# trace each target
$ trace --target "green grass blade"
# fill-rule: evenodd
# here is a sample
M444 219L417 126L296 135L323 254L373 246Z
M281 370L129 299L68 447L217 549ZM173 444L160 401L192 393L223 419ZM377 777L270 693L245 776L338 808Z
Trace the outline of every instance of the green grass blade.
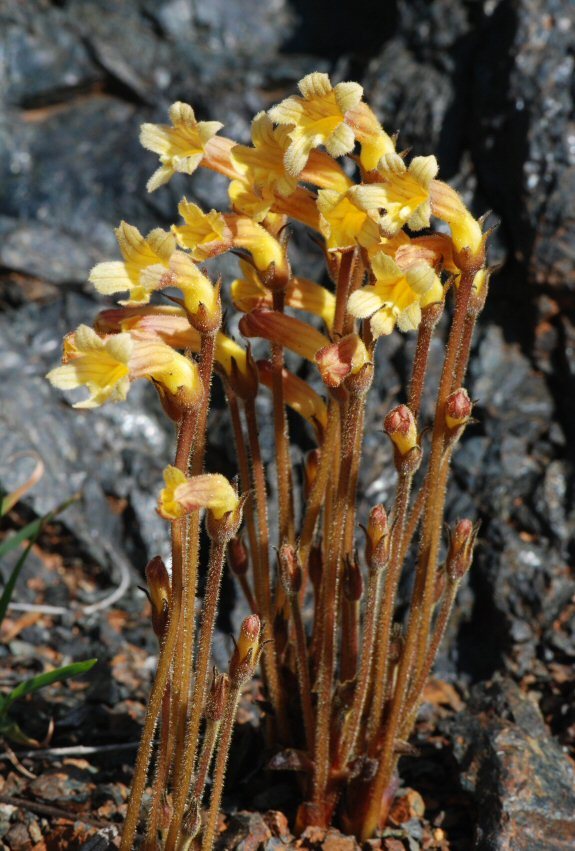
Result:
M0 710L5 713L14 701L56 682L62 681L86 672L90 670L96 663L98 659L90 659L81 662L77 662L33 677L21 683L12 690L9 694L5 696Z
M45 523L49 522L80 498L80 494L76 494L62 503L49 513L42 517L30 522L16 533L2 542L0 545L0 559L17 547L25 541L35 540L41 531Z

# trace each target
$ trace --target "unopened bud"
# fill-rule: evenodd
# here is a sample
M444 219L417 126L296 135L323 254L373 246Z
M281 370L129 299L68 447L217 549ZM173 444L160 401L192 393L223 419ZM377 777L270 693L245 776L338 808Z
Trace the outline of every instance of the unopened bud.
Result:
M229 667L230 678L235 684L244 682L251 677L259 658L261 626L260 618L253 614L244 619L240 629L240 634Z
M207 699L205 709L205 718L211 721L219 721L222 719L229 690L229 678L227 674L214 672L214 674Z
M449 545L446 562L446 571L449 578L452 582L457 582L461 580L470 567L473 555L474 547L478 532L478 525L467 519L462 519L455 524L454 528L450 530L450 536Z
M365 530L366 538L366 542L365 555L367 564L371 570L380 570L386 566L389 558L389 527L387 514L383 505L379 504L371 508L367 526Z
M360 600L363 592L363 582L360 567L357 559L348 557L345 561L343 572L343 591L345 596L348 601L353 602Z
M321 450L316 448L308 452L305 457L304 464L304 496L307 500L317 476L321 455Z
M225 373L227 381L232 389L238 397L245 401L250 401L257 395L259 383L258 370L252 355L250 346L248 344L245 362L240 366L235 357L231 356L229 371Z
M285 590L288 596L294 596L300 591L302 580L302 571L298 556L294 547L290 544L285 543L281 546L278 554L278 558L280 577Z
M390 411L385 418L384 423L384 430L390 438L401 456L405 456L412 450L418 446L418 440L417 429L414 417L411 411L407 405L401 404Z
M472 403L467 391L463 388L459 388L448 397L445 404L445 421L448 428L453 430L465 425L471 416L472 408Z
M373 373L373 369L364 370L367 366L371 367L371 360L366 346L357 334L349 334L336 342L322 348L315 354L315 359L324 382L329 388L339 388L346 379L365 374L366 380L359 389L366 392L369 387Z
M232 510L225 513L219 517L217 512L208 509L206 513L206 529L211 540L220 544L227 544L231 539L235 537L241 524L242 518L243 507L248 496L246 495L239 499L237 504Z
M229 567L236 576L242 576L247 573L249 562L249 556L241 535L232 537L228 543L227 554Z
M163 637L167 624L171 595L170 577L161 556L155 556L148 563L145 569L146 578L152 610L152 623L155 634L161 640Z

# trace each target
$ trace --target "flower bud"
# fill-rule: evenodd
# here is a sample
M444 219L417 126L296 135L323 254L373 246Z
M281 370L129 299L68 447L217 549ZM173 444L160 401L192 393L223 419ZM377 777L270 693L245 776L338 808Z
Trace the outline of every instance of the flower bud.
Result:
M386 511L382 504L378 504L371 509L367 526L365 530L366 538L366 542L365 555L368 566L372 570L378 571L386 566L389 558L389 525Z
M241 535L232 537L228 543L227 554L229 567L236 576L242 576L247 573L249 562L249 556Z
M449 545L446 562L446 571L449 579L453 582L457 582L461 580L471 565L475 543L479 529L478 525L466 518L458 521L450 531L449 540Z
M360 601L363 591L363 582L359 563L356 558L347 557L345 561L343 572L343 592L347 600L351 602Z
M242 521L243 507L248 496L244 495L238 501L236 506L219 517L218 512L213 510L208 510L206 514L206 529L211 540L219 544L227 544L237 533Z
M207 698L205 709L205 716L207 720L214 721L219 721L222 719L229 690L230 681L228 675L224 673L217 673L214 669L214 674Z
M241 363L238 357L232 355L229 359L229 366L227 370L223 370L227 381L232 389L238 397L245 401L253 400L257 394L259 383L258 368L251 354L251 347L248 345L245 356L241 358Z
M390 411L385 418L384 423L384 429L401 455L405 455L418 445L417 438L417 429L414 417L411 411L407 405L401 404Z
M371 360L365 344L357 334L349 334L336 342L322 348L315 354L315 359L324 382L330 388L339 388L348 377L358 375L366 366L371 364ZM369 388L368 384L364 392Z
M258 615L252 614L244 619L240 629L240 634L229 667L230 680L235 685L239 685L245 682L252 676L261 651L261 623Z
M145 573L152 610L152 623L155 634L161 640L164 635L168 619L171 595L170 577L161 556L155 556L148 563L145 569Z
M445 421L448 429L452 430L457 429L465 425L468 421L471 415L472 409L472 403L468 394L464 388L459 388L448 397L445 404Z
M295 549L292 545L286 543L281 546L278 554L278 558L280 577L285 590L288 597L295 596L301 588L302 578L302 572L299 558Z

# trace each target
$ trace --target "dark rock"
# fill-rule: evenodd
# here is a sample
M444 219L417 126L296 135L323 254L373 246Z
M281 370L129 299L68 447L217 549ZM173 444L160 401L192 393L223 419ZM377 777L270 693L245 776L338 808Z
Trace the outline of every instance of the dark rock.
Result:
M509 680L496 678L490 683L474 688L467 709L456 718L454 726L454 753L461 767L463 787L473 794L477 808L475 847L479 849L517 849L521 851L538 851L542 849L567 849L575 845L575 800L573 767L560 748L548 734L537 706Z

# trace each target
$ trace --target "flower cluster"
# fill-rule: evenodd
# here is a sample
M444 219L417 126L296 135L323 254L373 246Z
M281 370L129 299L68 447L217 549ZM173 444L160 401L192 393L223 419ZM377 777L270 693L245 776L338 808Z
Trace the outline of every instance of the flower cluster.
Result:
M349 778L340 809L342 824L366 840L383 821L397 761L396 741L407 737L458 584L470 562L475 533L468 535L451 582L437 583L448 459L470 419L471 403L463 385L474 322L485 301L489 278L484 252L488 234L451 187L439 180L435 156L410 156L386 133L355 82L332 83L326 73L310 73L299 82L299 92L253 118L251 144L239 144L223 135L218 121L198 121L191 105L179 102L170 107L168 125L144 124L140 142L160 160L146 187L152 193L178 173L189 175L203 167L228 178L229 210L207 210L184 197L178 206L179 222L145 235L125 221L115 230L122 259L99 263L89 277L100 294L121 296L118 306L102 309L91 328L84 324L65 338L63 363L47 376L58 389L88 391L74 406L85 409L125 399L134 379L149 379L178 430L175 465L167 467L157 511L172 524L173 564L171 580L159 561L147 570L154 625L162 650L137 765L122 847L132 848L157 718L164 718L146 847L157 847L165 801L160 791L173 779L164 838L168 849L185 846L200 828L199 806L216 747L212 802L202 848L211 849L240 685L251 675L261 655L277 738L286 745L308 749L309 788L296 825L329 824ZM366 533L367 600L363 626L359 613L363 587L354 538L356 493L366 395L373 383L377 340L397 330L419 334L408 401L389 412L384 428L392 443L399 484L390 527L383 505L371 511ZM227 675L214 675L214 683L227 683L215 714L209 684L210 647L226 547L252 613L253 639L247 654L243 632ZM430 484L409 511L413 477L425 457L425 430L417 424L431 338L449 292L456 296L427 464ZM213 372L222 379L236 442L239 488L219 473L204 472L208 403ZM273 398L281 582L273 573L266 479L259 442L255 398L262 386ZM394 613L400 570L419 523L421 527L421 555L414 588L417 615L400 641ZM326 279L310 281L291 270L288 226L292 221L307 227L325 252ZM306 462L301 517L297 514L286 405L309 423L318 449ZM199 553L199 512L204 511L212 548L196 655L193 632L185 622L195 601ZM213 280L209 261L229 251L238 256L238 276L232 281ZM294 700L283 673L289 669L300 685L297 699L304 718L304 740L293 731ZM313 626L304 624L298 603L310 581L317 605ZM285 364L284 349L308 361L317 378L310 383ZM240 313L238 341L225 329L222 301ZM350 687L349 712L332 708L338 682ZM249 346L252 339L268 342L270 357L255 361ZM354 778L349 765L359 756L378 764ZM439 586L444 594L444 615L435 616ZM198 746L201 715L207 705L204 742ZM244 515L249 545L237 533ZM333 640L341 625L339 651Z

